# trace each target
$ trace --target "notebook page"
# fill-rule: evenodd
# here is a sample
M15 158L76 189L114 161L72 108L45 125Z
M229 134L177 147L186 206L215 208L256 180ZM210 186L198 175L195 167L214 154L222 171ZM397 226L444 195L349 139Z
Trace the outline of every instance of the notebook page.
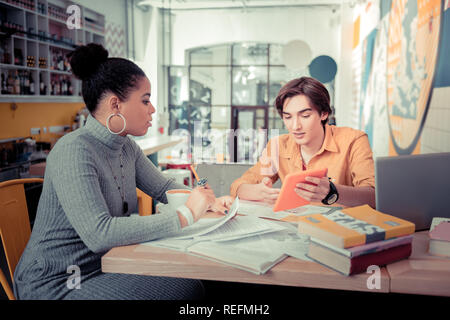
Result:
M259 234L278 231L286 229L287 228L277 224L273 223L270 221L262 219L256 217L242 216L238 216L233 219L229 221L213 231L195 238L198 240L203 241L207 240L222 241L237 239Z

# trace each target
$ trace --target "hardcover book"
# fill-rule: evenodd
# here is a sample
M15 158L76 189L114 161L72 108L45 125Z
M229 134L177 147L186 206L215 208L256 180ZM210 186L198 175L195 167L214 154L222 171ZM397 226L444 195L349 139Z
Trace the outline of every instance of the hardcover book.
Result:
M299 232L324 241L338 248L348 248L407 235L414 233L415 229L415 225L410 222L375 210L366 205L323 213L313 214L300 217L298 223L298 228Z
M404 236L381 241L379 241L359 246L348 248L340 248L333 246L326 242L319 239L313 238L309 239L311 243L316 244L335 252L341 255L346 257L351 258L382 251L398 246L412 243L413 239L413 235Z
M309 248L307 256L313 260L345 275L350 275L365 272L369 266L376 265L380 267L409 257L412 250L412 243L397 246L384 250L350 258L330 249L313 242L311 242Z

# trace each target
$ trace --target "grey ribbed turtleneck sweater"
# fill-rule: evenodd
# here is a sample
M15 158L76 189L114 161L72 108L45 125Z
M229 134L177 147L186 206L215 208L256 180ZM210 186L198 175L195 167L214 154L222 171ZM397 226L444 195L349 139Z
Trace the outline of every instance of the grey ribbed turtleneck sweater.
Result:
M165 190L185 187L166 179L142 152L135 142L130 138L111 134L108 130L93 117L89 116L85 126L65 136L58 141L48 156L43 188L31 237L16 269L14 287L16 297L23 299L60 299L70 292L66 285L68 279L71 274L66 271L71 264L80 267L82 275L81 281L99 274L101 267L101 256L113 247L138 243L175 233L181 229L179 219L176 212L146 216L122 214L122 199L113 176L121 177L120 154L122 154L124 196L129 205L129 212L137 212L136 186L153 198L166 203Z

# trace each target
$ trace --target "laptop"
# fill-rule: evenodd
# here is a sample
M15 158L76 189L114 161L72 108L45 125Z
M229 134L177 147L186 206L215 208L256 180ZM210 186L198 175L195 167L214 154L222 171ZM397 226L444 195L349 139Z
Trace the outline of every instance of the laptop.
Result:
M391 157L379 157L375 159L376 199L376 206L378 211L398 217L409 221L415 223L416 231L429 229L432 221L433 217L443 217L450 218L450 153L431 153L433 154L410 155Z

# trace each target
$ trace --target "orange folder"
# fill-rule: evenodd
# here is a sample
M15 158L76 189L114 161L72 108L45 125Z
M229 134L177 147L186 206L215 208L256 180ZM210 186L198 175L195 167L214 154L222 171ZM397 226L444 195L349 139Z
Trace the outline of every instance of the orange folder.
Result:
M300 196L293 190L296 188L296 184L300 183L304 183L313 184L305 180L306 176L311 176L320 178L325 177L327 170L325 167L324 169L314 170L309 170L292 173L288 174L285 178L282 185L280 193L273 208L274 212L286 210L295 208L311 203Z

